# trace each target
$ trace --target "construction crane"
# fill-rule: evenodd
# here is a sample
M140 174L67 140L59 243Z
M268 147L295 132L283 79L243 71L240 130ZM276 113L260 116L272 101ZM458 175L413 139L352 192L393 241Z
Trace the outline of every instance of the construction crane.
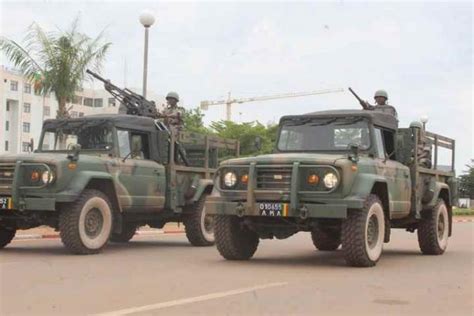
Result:
M246 102L262 101L278 99L306 96L333 93L343 92L345 90L341 88L337 89L333 89L319 90L307 92L302 92L279 94L275 95L263 96L244 98L232 98L229 91L227 99L223 100L209 100L201 101L200 106L201 110L208 110L209 106L218 105L226 105L226 120L230 121L232 117L232 104L236 103L240 104Z

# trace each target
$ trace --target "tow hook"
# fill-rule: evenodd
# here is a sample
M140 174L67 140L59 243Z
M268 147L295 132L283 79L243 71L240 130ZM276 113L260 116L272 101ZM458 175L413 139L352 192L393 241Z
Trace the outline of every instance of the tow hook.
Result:
M243 204L241 203L239 203L236 208L237 215L238 217L242 217L244 216L245 208Z
M307 219L308 215L308 209L304 206L300 208L300 218L303 219Z

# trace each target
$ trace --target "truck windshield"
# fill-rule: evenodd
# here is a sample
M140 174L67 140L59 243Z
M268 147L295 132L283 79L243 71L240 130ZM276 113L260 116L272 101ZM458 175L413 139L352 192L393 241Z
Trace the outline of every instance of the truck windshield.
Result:
M100 121L74 121L70 122L61 122L50 127L44 127L42 141L39 147L41 151L62 151L70 149L72 145L80 144L82 150L110 150L113 145L113 136L111 128Z
M362 150L370 148L369 125L367 119L359 117L342 117L340 118L304 118L285 121L281 127L277 148L281 151L344 151L349 149L349 144L358 144Z

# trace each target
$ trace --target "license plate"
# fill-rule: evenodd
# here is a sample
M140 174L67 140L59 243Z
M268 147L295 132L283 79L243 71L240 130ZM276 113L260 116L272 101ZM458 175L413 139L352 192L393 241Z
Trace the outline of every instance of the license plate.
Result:
M12 209L12 199L9 197L0 197L0 209L4 209L8 210Z
M289 204L285 203L260 203L258 204L259 208L259 211L261 216L269 216L284 217L288 216L288 214Z

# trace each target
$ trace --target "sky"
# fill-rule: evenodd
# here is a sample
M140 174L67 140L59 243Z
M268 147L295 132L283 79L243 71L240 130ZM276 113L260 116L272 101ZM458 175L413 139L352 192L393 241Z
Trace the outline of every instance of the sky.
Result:
M143 10L150 10L156 15L156 23L150 28L149 49L148 89L164 96L169 91L178 91L185 109L197 107L201 100L224 99L230 91L235 98L351 87L370 102L376 89L386 89L389 94L389 103L396 106L402 128L425 114L429 117L428 130L456 139L456 169L459 174L474 155L473 132L473 6L471 2L422 2L416 1L394 2L328 1L322 2L258 1L171 2L107 1L0 1L1 35L21 42L29 25L34 21L49 30L65 29L78 14L81 19L81 31L94 38L105 28L105 38L112 46L101 74L119 85L141 88L143 71L144 29L137 19ZM360 108L359 104L346 89L346 92L233 105L233 119L240 122L257 120L264 124L278 121L281 116L331 109ZM225 118L225 106L214 106L205 112L205 123ZM447 153L442 153L440 164L447 163ZM0 63L9 65L3 58Z

